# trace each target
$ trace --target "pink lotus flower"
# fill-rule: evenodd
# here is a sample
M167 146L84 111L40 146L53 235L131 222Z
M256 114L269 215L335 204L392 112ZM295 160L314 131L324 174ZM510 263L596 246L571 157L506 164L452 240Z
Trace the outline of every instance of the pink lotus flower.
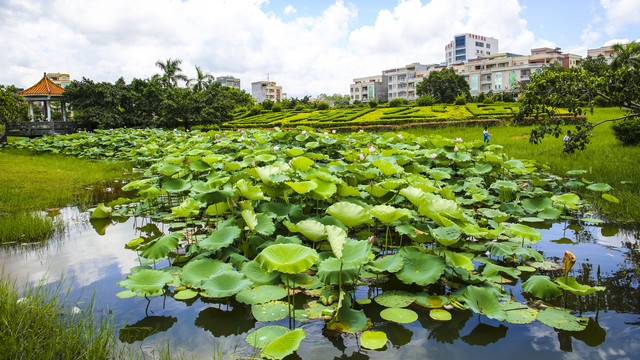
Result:
M276 151L278 151L280 149L279 146L274 146L273 150L274 149Z
M252 166L255 167L256 163L255 165L255 161L252 161Z
M456 138L456 141L459 142L463 142L462 138Z
M350 140L348 143L349 147L351 144Z
M371 153L375 152L375 148L372 146L371 145L368 149L370 153L371 151Z
M240 141L246 140L245 139L242 135L239 140Z
M375 240L375 236L371 236L368 241L372 244L373 244Z
M360 154L360 159L363 160L365 159L365 156L362 154Z
M459 150L457 146L455 146L454 149L455 153L456 152Z
M333 131L332 129L332 133L335 134L336 132L335 128Z
M404 139L403 138L402 134L398 134L398 138L400 139Z
M300 133L302 134L306 134L306 130L304 130Z
M438 155L435 153L433 153L429 156L433 159L435 159Z

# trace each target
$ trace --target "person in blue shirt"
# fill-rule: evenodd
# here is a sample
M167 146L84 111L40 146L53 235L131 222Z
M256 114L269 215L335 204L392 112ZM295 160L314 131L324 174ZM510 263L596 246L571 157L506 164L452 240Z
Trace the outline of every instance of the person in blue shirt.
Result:
M489 143L490 138L489 138L492 134L489 133L487 128L485 125L483 132L483 140L485 143Z

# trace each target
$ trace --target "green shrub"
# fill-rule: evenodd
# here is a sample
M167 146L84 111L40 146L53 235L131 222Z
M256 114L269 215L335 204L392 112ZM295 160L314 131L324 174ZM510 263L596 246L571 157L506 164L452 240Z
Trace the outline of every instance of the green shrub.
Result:
M325 102L317 102L316 104L316 108L319 110L325 110L329 109L329 104Z
M372 108L376 108L378 105L378 101L374 99L371 99L368 104Z
M261 112L262 108L258 105L254 105L249 111L249 115L251 116L255 116L261 114Z
M623 145L632 146L640 144L640 118L635 118L635 119L620 121L612 125L615 136Z
M282 106L279 104L274 104L271 109L272 112L281 112L282 110Z
M275 103L271 100L267 99L261 103L263 109L267 110L271 110L271 109Z
M466 98L466 94L461 94L456 97L454 103L456 105L465 105L467 100Z
M484 104L494 104L495 102L495 98L493 96L489 95L487 95L482 102Z
M432 96L430 95L426 95L422 97L421 97L416 100L416 104L419 106L431 106L435 104L436 103L436 99Z
M404 105L404 103L403 99L399 98L395 98L389 102L389 106L392 107L396 107Z
M299 104L294 107L294 111L301 111L305 110L305 106L301 104Z

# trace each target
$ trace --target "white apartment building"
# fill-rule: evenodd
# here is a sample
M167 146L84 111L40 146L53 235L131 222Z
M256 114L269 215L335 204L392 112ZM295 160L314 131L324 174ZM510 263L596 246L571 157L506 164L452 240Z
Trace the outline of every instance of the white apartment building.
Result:
M454 40L445 46L445 57L447 66L457 63L465 62L475 58L485 57L499 52L498 39L474 34L467 33L454 36Z
M354 83L350 85L350 103L354 103L356 101L360 101L367 104L372 99L380 101L386 101L388 98L388 79L386 75L376 75L372 76L353 79Z
M255 99L256 103L260 103L267 99L276 102L283 100L285 96L282 91L282 86L276 86L276 82L265 81L252 82L252 91L251 96Z
M387 76L388 86L388 92L387 99L392 100L396 98L400 98L408 100L413 100L417 99L416 86L423 79L419 75L425 76L423 75L437 66L438 65L425 65L417 63L413 63L403 67L391 69L383 71L383 75Z

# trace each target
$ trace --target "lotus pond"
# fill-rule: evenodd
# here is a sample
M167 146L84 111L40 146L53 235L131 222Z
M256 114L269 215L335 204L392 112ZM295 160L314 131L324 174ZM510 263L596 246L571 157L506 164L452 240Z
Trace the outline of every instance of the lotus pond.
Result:
M515 354L525 357L635 358L639 355L638 235L602 221L570 189L588 183L580 169L559 176L546 173L532 162L507 158L496 145L431 137L415 137L409 134L334 134L304 128L289 130L189 133L148 130L121 130L43 138L15 145L37 151L60 152L82 157L137 160L143 175L88 212L69 207L61 212L69 226L44 244L4 246L1 253L4 268L13 276L58 281L61 274L74 277L73 291L80 305L96 292L96 309L113 314L123 325L117 337L150 354L168 342L174 351L199 358L225 357L284 358L436 358L449 357L512 358ZM615 203L606 184L588 184L589 188Z

